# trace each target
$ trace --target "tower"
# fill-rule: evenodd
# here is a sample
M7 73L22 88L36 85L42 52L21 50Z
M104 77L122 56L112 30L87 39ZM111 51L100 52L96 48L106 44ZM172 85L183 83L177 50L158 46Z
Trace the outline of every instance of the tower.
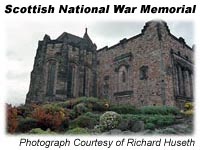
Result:
M38 47L34 63L33 70L31 73L31 79L30 84L29 91L26 98L26 103L34 101L45 101L64 100L68 98L83 96L96 96L96 62L96 45L92 41L89 36L86 29L83 38L64 32L58 38L53 40L47 35L44 36L43 40L38 42Z

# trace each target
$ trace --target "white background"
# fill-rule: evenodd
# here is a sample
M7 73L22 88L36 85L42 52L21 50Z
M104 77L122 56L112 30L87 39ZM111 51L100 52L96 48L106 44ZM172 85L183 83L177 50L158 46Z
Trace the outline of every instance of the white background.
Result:
M194 31L195 40L194 42L196 46L195 55L195 109L196 107L195 116L195 130L193 135L187 136L184 135L180 136L133 136L125 136L126 140L128 137L141 139L142 138L148 139L171 138L179 140L183 139L193 138L196 142L195 147L180 147L183 149L191 149L200 150L200 142L198 142L200 137L199 120L199 112L198 108L200 108L199 98L199 94L198 90L200 85L199 84L200 71L199 68L199 55L200 55L198 50L199 44L198 45L199 39L199 18L200 14L199 9L198 0L176 0L178 1L170 0L166 1L158 0L128 0L124 1L114 0L103 0L99 1L85 0L61 0L57 1L47 0L5 0L1 1L0 10L0 76L0 111L1 109L0 118L1 118L0 125L0 138L1 142L0 143L1 149L15 149L19 150L28 149L44 149L46 148L34 147L19 147L19 139L23 137L31 139L39 138L52 139L59 139L63 140L66 138L71 139L71 143L75 137L70 137L66 135L58 136L48 136L44 137L40 136L14 135L7 135L5 132L5 108L6 90L7 84L5 76L8 69L8 62L6 58L6 47L13 42L8 40L7 39L6 26L8 21L12 21L13 26L17 26L20 22L27 21L35 21L43 23L43 22L50 21L60 22L64 20L72 21L76 21L82 23L93 21L141 21L145 22L154 19L161 19L167 21L190 21L194 22ZM55 12L54 14L4 14L5 6L11 4L14 6L41 5L46 6L51 4L58 9L58 5L69 5L74 6L78 5L93 6L101 6L119 4L126 4L127 6L131 6L140 8L141 5L146 4L150 4L153 6L169 6L169 7L186 5L187 6L197 5L196 14L140 14L139 9L133 14L114 14L111 6L109 14L59 14ZM81 138L86 140L99 138L103 140L107 139L112 140L119 140L125 137L121 136L93 136L85 137L81 136ZM102 147L66 147L62 149L105 149ZM143 149L164 149L169 150L181 148L179 147L143 147ZM141 149L141 147L111 147L111 149Z

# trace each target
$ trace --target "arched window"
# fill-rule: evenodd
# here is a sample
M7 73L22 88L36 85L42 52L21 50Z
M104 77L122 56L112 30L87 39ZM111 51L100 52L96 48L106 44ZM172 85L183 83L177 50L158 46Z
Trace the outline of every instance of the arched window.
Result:
M127 70L125 66L121 66L119 69L119 81L124 83L125 81L126 83L127 74Z
M121 65L118 71L118 91L122 91L126 89L127 87L127 82L128 74L128 70L126 66L122 65L122 67Z
M109 98L109 76L105 76L104 79L103 90L103 94L104 98Z
M126 75L124 70L122 73L122 82L126 82Z
M48 62L48 68L47 83L47 92L46 92L48 96L53 96L54 94L54 90L55 80L56 66L56 61L52 60Z
M117 98L116 99L120 97L126 97L130 98L131 97L133 93L132 88L132 76L129 75L132 73L132 68L128 66L130 65L127 63L123 63L122 65L122 63L116 67L115 70L116 74L115 75L115 79L114 81L115 85L110 87L110 89L114 88L115 91L113 95Z
M73 92L73 66L71 65L70 64L68 68L67 81L67 95L68 97L72 97L73 96L72 92L73 94L72 90Z
M67 79L67 97L73 97L77 95L77 90L76 92L77 86L77 81L76 83L77 79L77 65L73 63L70 63L68 68Z

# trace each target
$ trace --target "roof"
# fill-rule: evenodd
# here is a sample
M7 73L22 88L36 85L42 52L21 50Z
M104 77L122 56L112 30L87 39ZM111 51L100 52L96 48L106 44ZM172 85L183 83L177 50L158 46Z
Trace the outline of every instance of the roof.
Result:
M66 40L70 43L75 45L79 45L80 47L80 43L81 44L85 46L89 46L89 47L93 46L93 43L89 36L87 32L87 27L84 35L83 38L77 36L66 32L62 33L56 40L53 41L62 42L65 40Z
M78 43L83 42L83 38L79 37L75 35L70 34L70 33L65 32L63 33L55 40L60 41L64 41L64 39L68 39L72 42L74 43Z

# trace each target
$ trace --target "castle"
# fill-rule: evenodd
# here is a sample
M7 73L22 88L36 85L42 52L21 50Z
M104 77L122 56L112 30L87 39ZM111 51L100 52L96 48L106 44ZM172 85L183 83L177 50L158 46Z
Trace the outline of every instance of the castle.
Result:
M29 90L26 99L26 103L42 101L58 101L81 96L90 96L109 99L112 103L128 103L139 107L147 105L168 105L182 107L185 102L193 100L193 56L194 50L186 44L183 38L178 38L171 34L169 29L166 23L162 21L148 21L145 25L140 34L139 34L128 39L125 38L115 45L97 50L97 46L91 40L86 30L83 38L70 34L65 32L56 39L52 39L47 35L44 36L43 40L38 42L38 47L33 69L31 73L31 80Z

